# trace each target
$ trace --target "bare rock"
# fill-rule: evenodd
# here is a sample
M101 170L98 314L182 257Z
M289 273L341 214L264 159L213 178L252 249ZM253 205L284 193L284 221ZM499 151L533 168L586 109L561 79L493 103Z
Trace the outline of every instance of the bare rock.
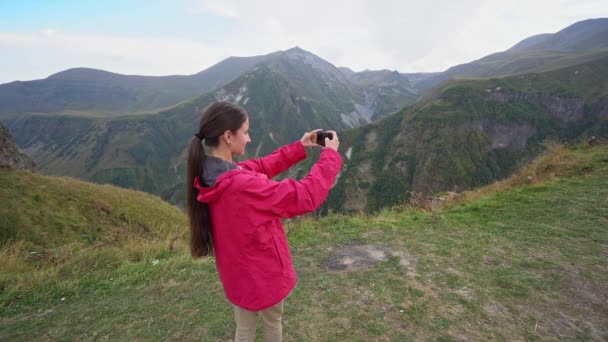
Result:
M15 143L13 138L8 128L1 124L0 125L0 168L4 168L25 170L36 171L36 164L26 155L21 152Z

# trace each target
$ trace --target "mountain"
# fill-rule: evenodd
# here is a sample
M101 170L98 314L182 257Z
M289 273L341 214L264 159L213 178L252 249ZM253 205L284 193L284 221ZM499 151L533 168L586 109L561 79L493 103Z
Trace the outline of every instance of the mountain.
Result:
M539 51L548 50L570 52L577 52L581 51L608 48L608 18L601 18L597 19L590 19L578 22L554 34L547 34L534 36L517 44L509 50L513 51Z
M193 98L226 84L244 73L258 63L275 55L270 54L265 56L245 57L231 57L197 74L186 76L147 76L123 75L95 69L77 68L60 72L42 80L28 81L17 81L0 85L0 117L17 116L27 113L64 114L105 117L154 112ZM332 70L341 74L336 80L353 83L347 87L355 91L350 99L361 107L346 113L357 112L349 125L354 126L362 120L368 121L397 110L419 98L435 85L450 78L493 77L522 73L545 71L592 60L608 54L608 17L578 22L554 34L542 34L525 39L508 50L490 55L473 62L455 66L441 73L399 74L388 70L355 72L347 68ZM318 57L310 54L308 62L319 61ZM292 53L304 50L293 48ZM316 67L324 64L313 62Z
M608 18L599 18L580 21L554 34L542 34L533 36L523 40L506 51L495 53L469 63L458 65L425 80L419 85L419 89L424 92L442 81L453 78L486 78L504 76L523 73L547 71L581 63L608 55Z
M370 122L373 117L378 117L397 110L414 101L418 98L417 90L411 87L405 76L396 83L394 79L386 80L381 77L360 82L366 77L360 76L352 80L328 62L302 49L296 47L286 51L281 51L262 56L246 57L231 57L199 73L188 76L147 76L123 75L95 69L81 68L70 69L50 76L45 79L25 82L17 81L0 85L0 117L13 117L29 113L62 114L103 117L120 116L139 113L149 113L162 110L220 87L249 71L258 63L263 62L288 77L292 75L291 65L299 63L315 70L314 75L323 75L321 79L315 80L313 84L331 85L338 95L347 98L352 104L334 109L344 112L351 127ZM307 91L314 98L327 96L320 91ZM295 79L290 79L298 88L304 88L308 85ZM291 58L290 63L282 63L284 58ZM306 76L300 69L295 74ZM336 89L338 85L344 89Z
M5 125L0 124L0 168L4 168L26 170L34 171L36 167L33 161L26 155L21 152L15 143L13 138L8 129Z
M186 146L198 126L200 110L213 101L222 100L238 103L247 110L251 117L250 133L253 139L247 150L248 157L263 155L282 145L300 139L303 132L318 128L339 130L369 123L373 118L391 113L413 98L406 87L391 89L396 95L379 103L377 98L387 86L384 78L356 83L351 81L337 68L328 62L299 48L268 54L251 68L227 84L199 97L155 114L109 118L74 116L25 115L4 120L15 136L17 142L40 166L43 172L50 175L67 175L101 183L109 183L162 195L174 203L180 203Z
M542 150L544 140L571 141L587 135L608 136L608 56L595 61L543 73L534 73L484 80L452 80L444 83L414 105L372 124L346 131L341 136L345 164L338 181L326 203L326 209L369 210L406 202L410 197L410 192L422 193L426 196L439 192L464 190L478 187L508 176L517 168Z
M71 69L54 74L43 80L27 81L17 81L0 85L0 117L17 116L26 113L71 113L76 112L82 115L113 116L139 112L151 112L187 100L223 85L235 78L260 60L260 56L253 57L230 57L205 70L193 75L185 76L149 76L123 75L100 70L85 68Z

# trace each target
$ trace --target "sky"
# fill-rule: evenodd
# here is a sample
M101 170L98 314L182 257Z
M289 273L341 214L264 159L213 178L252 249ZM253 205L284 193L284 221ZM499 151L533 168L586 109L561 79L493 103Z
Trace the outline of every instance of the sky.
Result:
M608 1L604 0L485 0L440 1L436 0L335 0L262 0L250 1L228 0L105 0L101 1L85 0L74 1L60 0L0 0L0 83L40 79L70 68L89 67L128 75L187 75L197 73L230 56L250 56L261 55L298 46L338 66L348 67L355 71L388 69L403 72L435 72L475 60L492 53L506 50L525 38L542 33L554 33L578 21L593 18L608 17Z

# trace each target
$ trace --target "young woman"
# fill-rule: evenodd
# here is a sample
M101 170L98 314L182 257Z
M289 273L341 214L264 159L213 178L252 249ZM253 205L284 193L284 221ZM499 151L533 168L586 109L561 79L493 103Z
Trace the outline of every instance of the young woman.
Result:
M198 132L190 143L188 159L187 188L187 206L190 223L191 239L191 252L194 258L213 254L226 297L235 307L236 341L254 341L257 313L261 314L264 324L264 341L280 341L282 337L281 319L284 299L295 286L296 279L285 233L280 218L287 218L313 211L325 200L343 161L337 151L339 144L338 136L333 130L333 139L326 138L318 160L313 166L307 176L299 181L288 179L274 181L270 179L306 157L305 147L322 147L316 143L316 134L319 130L305 133L300 140L278 149L268 156L236 163L231 159L235 155L244 155L245 147L251 140L248 134L249 122L247 112L240 107L226 102L214 102L203 110ZM210 148L209 156L205 154L202 143Z

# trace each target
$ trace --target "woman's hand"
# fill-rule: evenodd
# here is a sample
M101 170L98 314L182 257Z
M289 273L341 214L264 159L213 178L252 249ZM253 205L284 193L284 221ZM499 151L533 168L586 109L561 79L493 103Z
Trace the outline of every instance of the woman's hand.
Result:
M325 138L325 146L328 148L330 148L338 152L339 142L338 136L336 132L332 130L331 130L326 131L333 134L333 139Z
M310 147L321 146L316 143L317 136L316 133L320 131L322 131L322 129L315 129L314 131L308 132L304 134L300 141L304 147Z

